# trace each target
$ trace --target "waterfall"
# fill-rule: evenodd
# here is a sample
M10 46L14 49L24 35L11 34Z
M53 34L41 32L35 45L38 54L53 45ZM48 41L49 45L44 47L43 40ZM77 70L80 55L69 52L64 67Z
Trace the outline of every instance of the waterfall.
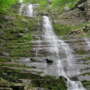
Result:
M26 12L26 16L31 17L33 17L33 4L29 4L27 7Z
M69 77L74 77L72 76L79 75L80 74L80 70L78 68L75 63L75 59L73 54L71 53L73 52L69 45L68 44L63 41L65 40L60 40L59 38L59 44L60 42L59 46L61 46L63 50L64 51L66 56L65 61L67 66L64 66L67 68L66 72ZM69 70L68 71L68 69L69 69Z
M52 24L48 16L43 16L43 26L44 40L47 41L50 47L48 47L48 51L53 54L56 58L58 60L55 60L57 64L58 76L62 76L66 78L67 80L67 84L68 90L85 90L85 89L82 85L80 81L74 81L70 80L70 79L67 74L65 70L64 69L62 61L60 57L59 52L60 51L59 48L60 47L64 48L62 49L65 50L66 55L67 57L67 61L69 64L69 65L73 67L71 59L73 59L73 56L69 47L68 44L66 44L63 40L59 40L57 36L55 34L53 29ZM60 42L62 46L60 46L59 42Z
M87 48L86 46L87 51L88 50L90 50L90 40L89 42L88 38L84 38Z
M57 39L58 41L57 36L54 35L53 27L52 26L50 21L49 21L47 16L43 16L43 23L44 33L44 37L46 41L48 41L51 47L49 48L48 48L51 53L52 51L56 53L57 55L59 52L59 48L58 50L59 45ZM53 47L54 45L54 49Z
M19 13L20 15L24 15L29 17L33 17L34 15L33 8L33 4L28 4L28 5L21 2L20 1L21 4L19 9Z
M67 83L67 85L68 89L66 90L86 90L83 86L81 82L79 81L71 81L70 79Z
M63 76L64 75L65 77L65 72L64 72L62 64L60 59L59 61L59 47L58 38L54 33L52 25L48 17L47 16L43 16L43 27L44 37L45 41L47 41L50 47L48 47L48 51L52 53L54 53L54 55L56 55L58 60L57 61L58 74L59 76Z

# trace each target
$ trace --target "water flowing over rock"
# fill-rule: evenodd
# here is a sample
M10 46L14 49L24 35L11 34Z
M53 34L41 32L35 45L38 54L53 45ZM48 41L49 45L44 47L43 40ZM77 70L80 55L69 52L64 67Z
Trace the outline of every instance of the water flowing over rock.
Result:
M19 11L19 14L22 15L30 17L33 17L34 15L33 8L33 4L27 4L29 5L22 3L21 3Z
M82 85L80 81L69 81L68 86L68 90L86 90Z
M87 51L88 50L90 50L90 41L86 38L84 38L87 48L86 46Z
M43 16L43 25L44 39L47 41L50 46L50 48L48 48L48 52L49 50L55 57L56 55L56 60L55 61L57 64L56 63L57 67L57 71L59 76L62 76L66 78L67 80L67 84L68 90L85 90L80 81L71 81L67 75L67 74L64 69L63 64L60 58L59 53L59 47L61 47L64 49L66 53L67 57L67 61L70 59L70 60L74 58L71 57L73 56L70 50L68 45L66 43L65 44L63 40L60 40L61 45L63 42L63 45L61 46L60 45L58 42L59 40L57 36L55 34L53 30L52 24L51 23L49 17L45 16ZM72 65L72 61L67 62L70 63L70 65ZM71 54L70 55L70 56L67 55Z
M33 5L31 4L30 3L27 7L26 12L26 16L31 17L33 17Z

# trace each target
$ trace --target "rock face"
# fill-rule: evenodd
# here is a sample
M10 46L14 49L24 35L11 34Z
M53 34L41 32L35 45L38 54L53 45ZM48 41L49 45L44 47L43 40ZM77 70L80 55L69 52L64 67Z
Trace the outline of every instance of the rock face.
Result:
M86 5L87 17L88 20L90 20L90 0L87 0Z
M13 86L7 87L9 86L5 87L0 87L0 90L25 90L23 86Z
M22 67L20 66L8 63L5 61L10 61L5 58L5 60L3 57L7 57L9 58L13 57L17 58L22 57L29 57L30 59L30 54L32 54L34 57L33 53L36 54L36 50L31 50L31 43L32 37L34 40L41 39L38 37L36 38L31 36L33 36L33 34L38 36L37 32L38 28L37 30L38 27L41 28L38 24L37 26L38 22L40 24L39 20L34 19L32 17L31 19L26 17L20 16L10 16L6 15L3 20L0 16L0 20L2 20L3 24L2 25L0 21L0 55L0 56L4 56L0 58L0 62L3 61L4 63L4 61L8 64L2 63L5 64L7 68L8 67L9 67L13 69L18 69L25 73L24 74L20 73L20 71L17 72L20 74L14 73L10 70L8 71L5 67L5 71L1 71L0 69L0 76L3 78L8 79L13 82L17 83L20 81L17 79L22 78L30 80L28 79L30 79L34 86L33 89L30 86L29 90L39 90L43 89L47 87L49 90L53 90L54 87L57 90L63 90L61 89L66 90L66 86L65 84L66 80L62 77L61 77L58 79L57 79L53 77L40 77L40 73L42 73L43 72L39 72L37 76L36 74L38 73L33 70L33 69L37 67L31 66L34 67L34 68L22 66ZM57 14L54 18L55 24L58 24L59 29L58 30L63 32L64 29L65 31L66 35L67 33L67 30L71 29L69 28L64 28L68 25L78 25L85 22L86 21L85 16L83 5L80 5L77 9L71 10L67 7L63 8L67 11L62 14ZM78 41L80 40L76 38L71 41L73 42L68 41L71 46L75 52L74 52L77 56L74 58L80 58L75 62L79 64L83 67L79 67L77 68L81 68L83 75L86 74L83 72L85 72L89 73L86 70L87 69L89 65L87 65L90 59L90 56L86 57L85 54L89 54L89 52L86 53L83 49L86 45L82 45L83 43L85 44L85 41ZM0 87L0 90L28 90L24 88L24 85L14 85L16 86L11 85L10 88L6 87ZM79 35L82 33L83 33L81 29L77 29L75 26L74 29L71 31L70 31L69 35L76 36L74 35ZM53 59L44 59L49 57L46 57L42 60L46 61L48 67L52 65L54 63ZM25 60L29 62L29 64L33 63L36 64L35 62L43 64L42 61L37 61L37 57L36 59L31 58L32 59ZM90 0L88 0L87 3L88 3L86 9L88 18L90 17L90 13L89 9L90 5ZM43 54L46 55L48 54L46 49L45 53L44 50L41 49L40 52L41 52L39 56ZM45 14L38 16L38 19L40 18L41 20L41 16L46 15L52 15L47 13L49 12L47 11L46 10ZM87 28L86 26L83 30L85 33L88 32ZM60 24L66 25L64 26L61 26L63 27L62 30L60 25L59 27L59 23ZM72 80L77 80L76 76L72 78ZM40 44L41 42L38 45L33 47L39 47ZM83 64L81 63L85 63L86 66L82 66ZM40 28L39 34L42 33ZM60 31L60 36L64 36L61 33ZM50 4L52 0L48 0ZM31 75L31 73L35 73L35 75ZM42 46L40 46L40 48L42 48L44 47ZM81 57L84 56L85 56L85 58ZM28 80L27 82L24 84L27 84ZM82 80L81 76L80 79ZM45 43L42 44L45 45ZM0 64L2 65L0 67L4 65ZM83 70L84 67L85 70ZM86 75L85 77L87 78ZM35 43L34 45L36 45ZM22 83L21 81L20 83ZM11 59L10 60L11 62ZM13 62L13 59L12 60ZM86 60L83 60L84 59ZM25 65L25 62L24 63ZM38 87L40 88L37 88Z
M55 21L58 25L58 23L61 24L67 24L76 25L86 22L90 20L90 0L80 0L80 2L75 5L75 7L69 9L68 7L64 7L65 11L64 13L60 15L58 13L55 17Z
M24 87L25 86L11 86L12 90L25 90Z
M12 88L4 87L0 87L0 90L14 90Z
M55 23L60 24L73 25L77 25L86 21L84 13L82 12L78 9L76 9L66 12L62 13L64 14L59 15L58 14L55 18Z

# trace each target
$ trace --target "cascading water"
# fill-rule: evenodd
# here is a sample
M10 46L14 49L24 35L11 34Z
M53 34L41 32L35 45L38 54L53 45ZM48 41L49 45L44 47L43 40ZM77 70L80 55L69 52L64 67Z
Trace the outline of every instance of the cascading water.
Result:
M30 3L27 7L26 12L26 16L31 17L33 17L33 5L31 4Z
M29 17L33 17L34 14L33 9L33 4L29 4L27 5L23 3L23 0L19 0L19 2L21 5L20 4L19 14L22 15L22 14Z
M66 55L65 61L66 61L66 65L64 65L67 69L66 72L69 77L73 77L73 76L81 74L80 73L80 69L79 71L78 67L76 67L74 56L72 53L73 51L72 50L67 43L66 43L62 40L59 39L59 43L61 44L59 44L62 48ZM65 62L63 63L65 64Z
M59 41L62 45L63 43L62 47L65 51L67 56L67 60L71 67L72 65L72 61L69 61L74 58L72 58L73 56L68 45L62 40L59 40L57 36L55 34L53 30L53 28L48 16L43 16L43 27L44 37L45 41L47 41L50 47L48 47L48 51L54 55L56 58L57 56L56 60L57 58L56 63L57 63L58 75L61 76L65 77L67 80L67 84L68 90L85 90L85 89L82 85L80 81L71 81L68 76L63 67L63 64L61 58L60 60L59 51L59 47L61 47L59 43Z
M58 39L56 35L54 33L53 28L49 19L47 16L43 16L43 27L44 37L45 41L47 41L48 42L50 47L48 47L48 51L52 53L55 53L53 54L57 56L57 59L59 59L59 48ZM65 77L65 72L64 72L62 64L60 60L57 60L57 69L58 67L57 71L58 69L58 73L59 77L61 74L63 76L64 75Z
M48 48L51 53L52 51L57 54L59 53L59 48L58 50L59 45L57 39L57 38L54 34L53 29L51 25L51 22L49 21L47 16L43 16L43 25L44 31L43 29L44 33L44 37L47 42L49 42L49 43L51 47ZM54 49L53 47L54 45Z
M87 48L86 49L90 50L90 40L89 42L88 38L84 38Z

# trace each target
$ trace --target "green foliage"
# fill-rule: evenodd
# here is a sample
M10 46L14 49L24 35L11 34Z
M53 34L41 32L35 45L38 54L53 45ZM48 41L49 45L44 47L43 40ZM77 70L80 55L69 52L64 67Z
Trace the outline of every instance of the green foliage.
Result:
M89 90L90 82L90 81L85 80L83 81L82 82L84 86L84 87L89 88L86 90ZM90 74L89 72L88 75Z
M26 2L36 4L41 4L39 5L43 6L48 4L48 1L46 0L24 0L24 2Z
M0 48L0 53L4 52L8 52L10 56L16 57L25 56L30 56L31 54L30 55L30 51L32 47L32 46L30 42L32 39L32 35L35 29L35 33L37 29L37 20L35 19L30 19L29 17L29 19L26 17L14 15L15 16L8 16L9 18L7 21L4 17L0 18L1 22L0 23L1 26L0 31L4 34L0 35L0 43L4 44L3 47ZM6 59L0 58L0 61L4 62ZM7 41L7 42L5 45L4 42L5 42ZM13 19L9 19L11 18L13 17ZM2 28L3 27L5 28Z
M34 87L44 87L45 89L46 90L66 90L67 89L65 81L66 80L62 77L61 77L57 79L54 77L49 76L45 76L45 77L42 78L42 77L39 79L32 80L32 85L33 83Z
M4 12L7 11L7 8L8 10L11 6L17 2L17 0L0 0L0 12Z
M59 35L65 35L69 33L72 29L72 26L65 25L61 24L54 24L55 32Z
M67 7L71 8L75 5L77 1L80 1L78 0L53 0L52 4L54 8L55 7L61 7L61 8L65 6L69 6Z

